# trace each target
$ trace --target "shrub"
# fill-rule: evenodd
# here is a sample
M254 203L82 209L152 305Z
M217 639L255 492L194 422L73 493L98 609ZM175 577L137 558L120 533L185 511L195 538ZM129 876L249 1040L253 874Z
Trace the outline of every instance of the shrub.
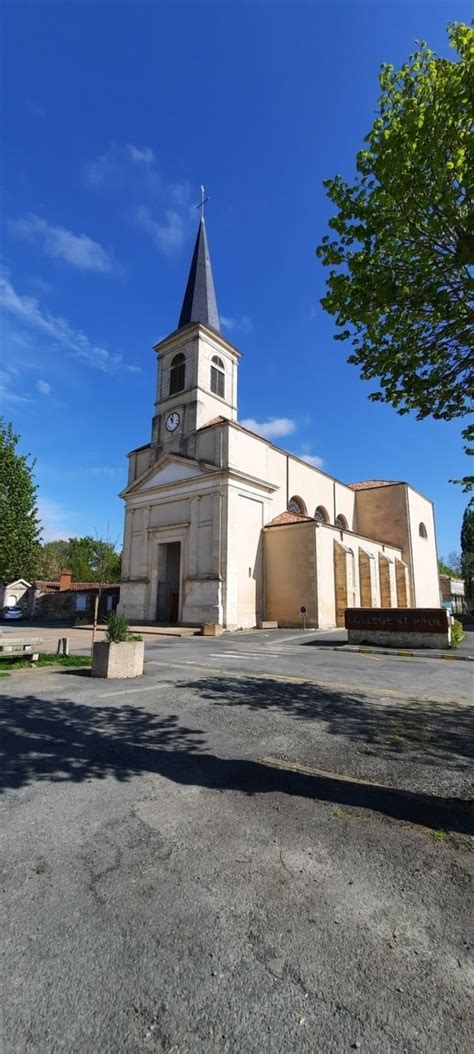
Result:
M457 620L455 619L451 628L451 644L454 648L462 640L464 636L464 632L462 624Z
M107 625L106 640L109 642L118 643L126 641L130 638L128 619L124 616L115 612L111 612L107 620Z
M129 621L124 615L120 615L115 611L110 613L107 622L106 642L117 643L136 640L142 640L141 636L129 633Z

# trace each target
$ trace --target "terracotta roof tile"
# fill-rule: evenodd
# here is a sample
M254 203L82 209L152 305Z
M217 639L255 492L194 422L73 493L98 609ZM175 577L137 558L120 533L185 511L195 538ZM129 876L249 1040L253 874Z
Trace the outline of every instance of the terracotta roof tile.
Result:
M72 582L61 592L76 591L84 591L102 588L103 590L108 589L118 589L120 584L116 583L101 584L96 582ZM35 583L36 588L42 591L47 591L51 592L60 590L60 584L58 581L54 582L50 581L38 580Z
M372 489L380 487L396 485L402 481L378 480L366 480L359 482L351 483L347 484L348 487L356 491L361 490Z
M77 591L98 590L100 587L102 590L117 589L119 588L119 583L114 583L102 584L95 582L73 582L62 592Z
M315 522L313 518L299 514L287 511L284 511L273 519L267 526L274 526L302 522Z

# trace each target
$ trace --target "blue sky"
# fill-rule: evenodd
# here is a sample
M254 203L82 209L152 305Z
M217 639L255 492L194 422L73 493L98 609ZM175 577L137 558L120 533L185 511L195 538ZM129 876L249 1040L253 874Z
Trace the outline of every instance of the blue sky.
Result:
M210 196L206 219L223 332L242 350L239 387L239 419L256 422L277 444L323 464L324 470L345 481L373 478L406 479L435 501L440 553L459 548L459 528L467 498L447 481L466 471L458 422L419 421L367 400L370 388L346 362L348 347L334 342L334 322L320 307L325 272L314 252L331 213L321 181L339 172L351 178L356 153L372 123L378 94L377 71L382 60L401 65L418 37L448 55L446 27L451 20L470 20L470 4L443 2L181 3L19 3L3 5L4 77L3 239L2 412L22 436L22 448L34 454L45 539L97 532L122 542L122 503L117 496L126 479L126 452L149 440L155 385L154 343L176 327L198 220L199 184L204 181Z

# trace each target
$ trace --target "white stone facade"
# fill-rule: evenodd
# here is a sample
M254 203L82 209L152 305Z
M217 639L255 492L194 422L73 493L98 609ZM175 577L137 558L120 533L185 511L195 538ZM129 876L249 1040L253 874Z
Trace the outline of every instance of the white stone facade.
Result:
M289 625L298 623L300 605L306 604L310 624L323 627L341 624L342 605L439 607L440 603L433 504L406 484L377 481L348 486L237 424L237 380L240 352L211 325L195 320L197 314L218 318L204 229L201 223L179 328L157 346L158 376L151 442L130 453L128 483L122 494L126 504L120 609L132 621L179 622L196 625L211 623L228 628L251 627L267 619ZM289 509L297 513L288 523L273 522Z
M347 606L361 604L360 570L366 554L371 584L371 606L381 606L379 557L386 561L391 606L397 606L396 560L406 568L408 604L419 607L440 606L433 505L404 483L354 490L222 416L190 433L170 436L155 460L153 443L131 453L129 483L123 494L126 504L124 550L120 608L133 621L176 621L190 624L217 623L228 628L249 627L266 618L293 625L295 603L305 600L314 607L311 623L322 627L336 625L335 541L348 550L348 575L352 577ZM287 508L292 498L298 499L303 515L312 518L317 509L323 509L328 521L320 523L307 519L317 540L314 556L317 578L312 599L294 573L290 546L266 582L264 551L277 532L295 535L300 525L266 527ZM286 609L274 604L275 593L288 597ZM174 560L174 581L167 582L167 565ZM215 402L200 396L209 413L214 413ZM190 439L194 455L182 451ZM348 527L335 527L337 518ZM427 537L419 534L423 522ZM168 608L165 592L170 587Z

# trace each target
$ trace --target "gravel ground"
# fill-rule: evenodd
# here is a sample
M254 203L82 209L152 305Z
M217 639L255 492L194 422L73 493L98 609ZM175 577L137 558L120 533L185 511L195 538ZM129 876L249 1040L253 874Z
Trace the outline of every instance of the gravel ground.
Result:
M252 1052L420 1052L462 1054L470 1049L470 1012L473 976L469 942L471 846L468 808L472 715L467 701L470 670L458 701L384 688L384 663L378 664L371 688L343 686L339 670L332 684L317 685L317 659L312 683L256 671L248 675L151 664L140 682L93 682L82 672L25 671L0 682L2 739L3 1051L193 1054ZM355 672L365 669L362 658L348 656Z

